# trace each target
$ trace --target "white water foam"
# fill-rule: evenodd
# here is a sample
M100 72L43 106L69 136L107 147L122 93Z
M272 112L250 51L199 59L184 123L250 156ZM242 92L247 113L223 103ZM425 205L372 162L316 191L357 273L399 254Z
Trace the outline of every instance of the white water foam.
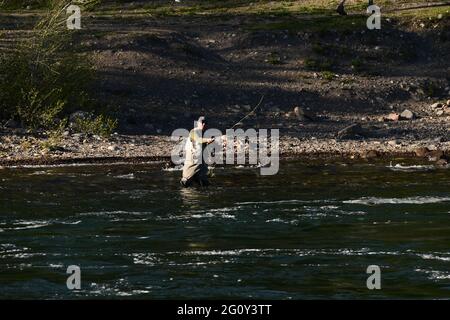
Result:
M335 250L331 249L327 250L303 249L287 249L277 248L255 249L248 248L246 249L214 250L196 251L171 252L168 254L187 255L224 256L243 255L251 253L253 254L268 255L280 253L284 255L299 256L333 255L354 256L377 255L392 255L396 256L406 254L398 251L371 251L369 248L353 249L344 248Z
M98 166L118 166L134 164L136 163L132 163L124 161L117 161L119 162L91 163L80 163L64 164L32 165L21 165L9 166L7 167L11 169L34 168L54 168L75 167ZM151 165L164 162L165 161L158 161L154 160L156 161L148 161L138 162L137 164L141 165L145 165L147 164Z
M19 230L32 229L39 228L51 225L53 223L50 221L20 221L16 222L16 225L21 225L23 226L9 228L5 228L5 230Z
M446 261L450 261L450 257L444 257L432 254L419 254L417 255L423 259L428 260L435 260Z
M131 255L133 259L133 263L136 264L148 265L152 266L157 264L157 263L161 261L157 258L156 254L148 253L134 253Z
M129 173L131 174L127 174L114 176L114 178L125 179L135 179L135 177L133 173Z
M419 272L427 274L429 279L432 280L446 280L450 279L450 272L444 271L433 270L415 269L416 272Z
M434 170L436 166L432 165L412 165L406 166L399 164L392 166L392 164L386 167L393 171L411 172L420 171L425 171Z
M334 201L332 199L326 200L306 200L290 199L292 200L288 200L268 201L260 201L240 202L235 203L239 205L267 204L288 204L307 203L329 203Z
M183 220L198 219L213 218L232 219L236 219L236 217L233 213L237 211L242 207L236 206L234 207L228 207L212 209L204 210L199 210L191 211L185 214L173 214L166 216L158 216L154 218L161 221L168 220Z
M276 219L271 219L264 221L267 223L271 223L275 222L276 223L293 224L295 225L298 224L299 221L295 219L293 220L286 220L279 218L274 218Z
M418 197L395 198L388 198L368 197L364 197L359 199L347 200L343 201L343 203L350 204L372 205L389 204L426 204L446 202L450 202L450 197L426 196L425 197L417 196Z
M176 171L182 171L183 169L183 165L179 166L177 166L169 168L162 168L163 171L171 172Z
M77 214L79 216L109 216L128 215L136 215L136 216L152 214L151 213L150 211L141 212L133 211L123 211L119 210L117 211L101 211L85 212Z
M11 225L7 227L4 227L0 230L4 231L13 230L21 230L34 229L46 227L52 225L60 224L65 225L76 225L82 222L81 220L71 221L60 220L56 219L51 219L53 220L15 220L9 223Z

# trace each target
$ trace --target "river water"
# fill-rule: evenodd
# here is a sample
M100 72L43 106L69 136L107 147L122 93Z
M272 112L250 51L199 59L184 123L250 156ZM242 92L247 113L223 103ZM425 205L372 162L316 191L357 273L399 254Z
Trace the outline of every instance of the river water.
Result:
M369 164L311 164L292 161L281 163L279 173L274 176L259 176L259 169L243 168L214 169L213 186L207 189L182 189L178 186L180 171L164 171L156 164L14 168L0 170L0 299L17 298L139 298L152 299L221 298L298 299L357 299L450 298L450 171L429 166L390 166L385 163ZM368 265L378 265L381 271L381 290L369 290L366 285ZM81 290L68 290L66 268L75 264L81 269Z

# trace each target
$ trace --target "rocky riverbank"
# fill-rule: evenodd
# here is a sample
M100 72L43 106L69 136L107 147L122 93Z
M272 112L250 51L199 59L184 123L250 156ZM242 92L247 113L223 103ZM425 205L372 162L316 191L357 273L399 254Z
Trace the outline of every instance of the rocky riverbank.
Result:
M334 158L340 158L345 160L391 158L395 157L425 159L445 168L450 161L450 100L442 103L434 103L419 114L406 110L400 113L390 113L384 116L376 115L364 117L342 128L342 123L350 123L345 117L330 118L319 114L314 114L297 107L280 118L290 122L267 122L265 128L280 129L279 153L281 157L307 158L319 160ZM57 135L53 132L32 133L19 127L13 129L9 123L9 128L0 128L0 167L28 165L81 163L165 161L170 166L171 153L181 141L173 141L169 135L128 135L115 133L109 137L71 132L70 129ZM240 126L245 130L245 125Z
M104 138L93 135L72 134L63 136L57 145L49 145L49 138L44 135L25 136L9 133L0 137L0 167L85 163L112 163L125 162L129 163L162 161L170 165L170 154L178 142L171 141L170 136L140 135L136 136L116 134L108 138ZM378 159L409 158L414 158L421 162L427 160L441 167L447 166L450 159L450 142L442 138L426 139L421 140L369 138L351 139L327 138L322 139L297 137L290 135L281 135L279 144L281 158L306 158L319 161L337 159L350 162L354 160L365 159L370 161Z

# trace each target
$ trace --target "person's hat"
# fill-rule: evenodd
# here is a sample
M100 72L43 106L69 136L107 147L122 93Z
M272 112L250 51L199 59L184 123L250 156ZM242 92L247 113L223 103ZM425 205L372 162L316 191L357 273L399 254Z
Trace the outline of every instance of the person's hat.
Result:
M198 122L202 123L206 123L206 118L203 116L201 116L198 118Z

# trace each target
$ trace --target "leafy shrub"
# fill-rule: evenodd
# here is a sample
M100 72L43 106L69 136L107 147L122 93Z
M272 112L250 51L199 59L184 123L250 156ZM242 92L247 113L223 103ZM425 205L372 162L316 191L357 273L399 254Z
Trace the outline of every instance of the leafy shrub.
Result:
M271 52L267 60L268 63L274 65L278 65L282 63L281 58L277 52Z
M335 75L333 72L327 71L323 71L321 74L322 78L326 80L330 81L334 79Z
M61 1L59 0L0 0L0 8L5 9L22 9L26 8L35 9L50 9L58 6ZM83 6L83 8L88 9L92 8L100 4L102 0L78 0L70 2L73 4Z
M97 135L102 136L107 136L111 135L113 131L117 126L117 120L109 117L102 114L96 117L91 114L91 116L84 118L77 118L74 123L72 128L76 131L81 133Z
M33 30L33 38L22 40L12 50L0 54L0 120L14 119L19 121L25 126L32 129L51 129L60 124L58 120L73 111L83 109L88 110L96 108L96 103L90 96L88 88L94 79L94 72L88 58L78 53L74 45L76 32L67 30L65 23L65 8L70 2L66 0L51 0L52 8L36 25Z

